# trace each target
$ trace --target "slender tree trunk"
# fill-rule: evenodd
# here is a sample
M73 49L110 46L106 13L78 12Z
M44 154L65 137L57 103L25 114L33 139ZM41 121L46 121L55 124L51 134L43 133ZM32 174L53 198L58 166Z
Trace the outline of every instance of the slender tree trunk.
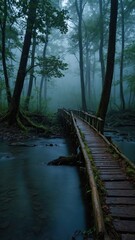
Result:
M132 94L132 90L130 86L129 98L128 103L128 107L130 110L131 106L131 102Z
M4 21L0 22L2 37L2 50L1 48L2 54L2 61L3 69L5 80L6 89L7 99L8 105L10 104L11 100L11 94L8 75L7 69L6 58L6 30L7 14L7 4L6 0L4 0L4 15L3 20Z
M102 87L104 86L105 72L104 56L103 52L104 40L104 30L103 15L103 5L102 0L99 0L100 17L100 40L99 53L99 57L101 65L102 82Z
M42 75L40 83L39 96L39 107L41 111L42 101L42 96L43 84L45 80L45 77L46 76Z
M90 108L91 102L91 82L90 67L90 58L89 43L87 37L86 38L86 82L85 86L87 93L87 104Z
M90 58L89 54L90 56L89 52L89 48L88 39L86 41L86 77L88 85L88 92L87 90L89 99L90 97L90 79L91 81L90 76Z
M31 62L31 69L29 82L27 94L25 102L25 104L24 108L28 111L29 107L29 104L32 90L34 75L34 66L35 58L36 42L36 37L35 32L34 30L33 39L32 51Z
M107 61L107 65L106 69L105 80L103 89L100 102L99 107L97 114L97 116L101 117L105 123L105 119L108 107L110 97L112 81L113 77L114 69L115 51L116 39L117 18L118 6L118 0L111 0L111 12L110 17L109 36L108 50Z
M41 109L42 96L43 86L44 81L48 81L46 80L46 76L43 74L41 78L40 87L39 95L40 109ZM48 28L47 26L46 36L45 43L43 51L43 61L45 59L46 55L47 48L48 42ZM44 85L47 87L47 84ZM43 67L44 69L44 66Z
M44 99L46 103L47 101L47 77L45 77L44 82Z
M120 91L121 107L124 111L125 109L125 102L123 88L123 64L124 60L123 62L124 56L124 43L125 39L124 26L124 13L123 0L120 0L121 12L121 18L122 34L122 40L121 53L120 68Z
M2 99L2 86L0 82L0 103Z
M9 124L12 125L16 120L19 109L20 103L20 99L23 86L26 73L26 69L27 65L28 57L31 44L31 40L33 32L33 29L35 21L36 11L38 3L38 1L36 0L30 0L29 5L29 9L27 23L26 32L25 34L23 47L21 57L18 71L16 81L13 95L9 109Z
M80 72L81 88L82 104L82 109L85 111L87 111L86 100L85 92L84 79L84 69L83 54L83 50L82 35L82 15L83 11L82 0L79 0L79 5L77 1L78 0L75 0L76 8L78 16L79 22L78 27L79 43L79 60Z

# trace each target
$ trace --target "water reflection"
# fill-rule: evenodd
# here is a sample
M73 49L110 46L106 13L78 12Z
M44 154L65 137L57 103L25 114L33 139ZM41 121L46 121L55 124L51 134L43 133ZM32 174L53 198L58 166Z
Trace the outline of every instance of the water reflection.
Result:
M35 147L9 146L2 142L0 146L0 211L0 240L36 240L34 239L43 240L70 240L75 233L87 229L85 211L81 194L80 181L78 174L77 169L73 167L59 167L47 166L48 162L62 155L67 155L71 154L69 146L65 139L40 139L33 142L36 146ZM75 239L82 239L81 236ZM52 142L52 148L50 145Z

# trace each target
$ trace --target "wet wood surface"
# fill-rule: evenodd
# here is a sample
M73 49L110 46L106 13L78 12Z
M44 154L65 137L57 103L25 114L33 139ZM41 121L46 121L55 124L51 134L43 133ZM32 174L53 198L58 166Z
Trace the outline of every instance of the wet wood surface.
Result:
M77 126L81 131L85 139L85 141L90 150L93 159L96 167L100 175L100 177L103 182L106 192L105 200L107 206L109 210L109 214L111 215L113 224L116 232L120 234L120 239L125 240L131 240L135 239L135 187L123 171L119 163L114 155L110 150L107 143L101 138L97 132L79 118L75 116L75 119Z

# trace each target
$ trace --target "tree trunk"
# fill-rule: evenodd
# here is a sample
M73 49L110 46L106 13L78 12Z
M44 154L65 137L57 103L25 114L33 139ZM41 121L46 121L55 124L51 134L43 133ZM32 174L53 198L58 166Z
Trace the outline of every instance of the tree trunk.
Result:
M110 97L112 81L113 77L114 67L115 54L116 36L117 20L118 4L118 0L111 0L111 11L110 18L109 35L108 51L107 60L107 65L106 69L105 80L103 89L100 102L99 107L97 114L97 116L101 117L105 123L105 119L108 107Z
M31 44L31 40L33 32L33 29L35 21L36 11L38 3L38 1L36 0L30 0L29 7L28 17L27 22L26 32L25 34L23 47L21 56L20 63L17 75L14 91L13 95L9 109L9 124L11 125L15 122L19 111L20 99L23 86L26 73L26 69L27 65L28 57Z
M42 75L40 83L39 96L39 107L41 111L42 103L42 95L43 85L45 77L46 76Z
M124 11L123 2L124 1L120 0L121 12L121 18L122 34L122 42L121 53L120 68L120 95L121 105L121 109L125 110L125 102L123 88L123 67L124 51L124 43L125 39L124 26Z
M91 103L91 97L92 99L91 92L91 78L90 71L91 73L90 68L91 66L89 65L91 64L90 61L90 55L89 44L87 36L86 37L86 82L85 86L87 93L87 102L88 100L87 105L90 109Z
M4 0L4 12L3 10L4 14L3 21L0 23L2 36L2 44L1 48L2 46L1 52L2 50L2 61L3 69L5 80L6 89L7 99L8 105L10 105L11 99L11 93L10 88L8 75L6 61L6 30L7 14L7 5L6 0Z
M77 1L78 0L75 0L75 3L78 16L79 22L78 27L79 43L79 60L80 72L81 88L82 104L82 108L85 112L87 110L86 101L85 93L84 78L84 70L83 55L83 50L82 35L82 15L83 11L82 0L79 1L79 5Z
M47 77L45 77L44 82L44 100L47 104L47 84L48 80Z
M87 35L86 38L85 48L86 54L86 58L85 62L86 60L85 65L85 77L86 75L85 79L86 77L85 82L85 86L87 95L90 96L90 89L88 85L89 85L90 74L88 73L90 73L89 58L89 51L88 44Z
M100 16L100 42L99 53L99 57L101 65L102 82L102 87L104 86L105 72L104 56L103 52L104 40L104 31L103 16L103 7L102 0L99 0Z
M43 82L45 81L47 83L46 75L45 77L44 74L43 74L41 78L40 87L39 97L40 107L41 110L42 95L43 87ZM46 36L45 43L43 51L43 61L45 59L46 55L47 48L48 42L48 28L47 26ZM45 83L46 88L47 86L47 84L46 85ZM44 69L44 66L43 67Z
M24 105L25 110L29 111L28 110L29 108L29 104L32 90L34 75L34 67L35 57L36 43L36 39L35 30L34 28L33 41L32 49L31 64L31 69L29 82L27 94L25 102L25 107Z

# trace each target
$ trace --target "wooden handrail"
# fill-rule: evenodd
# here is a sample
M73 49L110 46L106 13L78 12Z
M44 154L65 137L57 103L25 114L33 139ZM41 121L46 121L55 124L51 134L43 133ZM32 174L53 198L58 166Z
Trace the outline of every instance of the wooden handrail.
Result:
M85 132L88 131L89 136L95 132L86 127L83 121L87 121L85 122L89 123L89 121L94 121L91 123L91 127L93 123L93 128L95 128L95 122L98 118L94 116L91 114L80 111L70 111L62 110L65 125L67 125L68 129L74 137L76 145L81 151L83 158L84 159L88 177L89 184L91 189L92 203L95 222L96 230L96 239L101 240L109 240L113 238L107 234L106 229L101 204L97 187L92 166L90 157L88 153L87 149L80 132L80 128L85 137ZM132 169L135 169L135 168L134 164L129 161L117 148L117 147L112 144L114 143L109 142L101 132L99 132L98 135L103 138L101 141L104 140L107 144L105 147L107 150L109 145L114 151L112 152L112 158L111 155L111 151L110 154L109 160L112 160L115 164L115 159L114 152L118 154L117 159L120 163L124 163L122 166L122 171L119 173L123 172L123 168L132 167ZM118 228L114 226L114 232L116 235L116 237L119 237L119 228ZM104 150L104 147L101 153L101 157L104 152L107 160L109 152ZM86 146L89 146L90 141L93 141L93 134L91 139L91 136L88 141L86 139L86 141L88 145ZM103 178L102 179L102 174L104 174L104 170L100 170L101 175L101 179L105 182ZM118 211L115 219L119 219L119 211ZM102 161L103 167L106 167L106 162ZM126 176L126 174L124 174L124 179L128 180ZM127 219L131 219L126 215L127 221L129 220ZM99 160L99 158L95 156L95 159ZM95 166L99 167L98 166L95 161ZM83 119L79 121L79 117ZM95 133L95 137L97 137L97 133ZM95 144L95 146L100 146L97 144ZM121 195L117 195L115 196L119 196ZM111 177L110 180L112 180ZM100 118L99 121L101 120ZM96 156L97 154L94 155ZM132 234L132 229L131 232Z
M73 113L77 115L85 121L97 131L101 133L103 133L103 127L104 123L102 119L101 118L87 112L82 111L78 110L72 110Z
M77 136L79 140L81 151L82 151L85 162L86 167L89 181L90 187L91 187L92 201L94 216L96 226L96 230L98 239L107 239L109 238L106 238L106 234L104 222L103 214L100 202L98 191L97 189L91 164L88 154L86 150L84 142L82 140L79 130L76 125L74 117L72 113L71 111L71 113L73 125L76 131Z
M101 240L102 239L106 240L110 240L109 236L107 235L104 223L103 211L102 210L98 192L91 164L85 145L83 141L80 133L78 128L76 124L74 115L72 111L69 112L64 109L63 109L59 111L61 115L65 120L65 124L66 122L70 127L74 129L76 136L77 136L80 147L82 153L84 158L85 164L87 171L89 183L91 190L92 201L94 216L96 228L97 239ZM85 112L78 111L77 115L79 115L82 119L82 115L89 117L90 114L85 114ZM90 119L86 119L87 121ZM94 119L95 115L93 118Z

